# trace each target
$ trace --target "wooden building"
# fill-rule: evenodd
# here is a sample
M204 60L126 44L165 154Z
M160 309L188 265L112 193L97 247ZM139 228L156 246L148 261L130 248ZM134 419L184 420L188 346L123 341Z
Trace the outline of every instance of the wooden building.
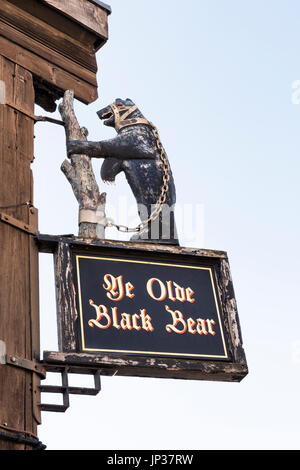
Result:
M98 98L96 74L97 70L96 53L108 40L108 18L110 7L98 0L0 0L0 121L1 125L0 146L0 350L0 450L25 450L41 448L37 435L37 427L40 423L39 394L39 381L43 373L38 364L40 358L39 341L38 258L38 250L33 237L38 229L38 217L33 198L33 182L31 169L34 141L34 103L38 104L47 111L52 112L56 109L56 101L63 96L64 90L73 89L76 98L85 103L91 103Z

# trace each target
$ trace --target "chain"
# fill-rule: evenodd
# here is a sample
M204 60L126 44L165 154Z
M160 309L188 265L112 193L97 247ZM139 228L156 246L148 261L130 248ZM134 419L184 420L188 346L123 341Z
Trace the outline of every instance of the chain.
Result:
M134 228L130 228L126 226L117 224L110 220L105 227L115 227L119 231L125 233L142 233L146 230L146 226L151 222L157 219L161 212L166 201L168 191L169 187L170 175L170 168L169 163L159 136L157 128L151 123L150 124L153 130L153 134L156 140L157 147L160 152L160 158L163 165L163 184L161 188L161 193L159 199L156 204L154 209L150 216L145 220L141 222L138 226Z

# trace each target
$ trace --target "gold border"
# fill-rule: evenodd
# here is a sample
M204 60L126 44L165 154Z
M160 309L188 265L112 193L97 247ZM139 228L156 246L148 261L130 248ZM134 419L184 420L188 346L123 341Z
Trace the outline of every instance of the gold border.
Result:
M77 277L79 300L81 335L82 351L101 352L126 353L133 354L162 355L167 356L198 357L207 357L219 359L228 359L228 354L225 341L220 314L215 285L212 272L212 268L195 266L164 263L153 262L134 260L130 260L115 258L76 255L76 261ZM99 349L85 348L85 342L83 322L82 302L80 278L79 259L88 259L121 262L140 264L146 264L168 266L173 267L206 270L210 272L210 276L217 313L222 340L225 356L202 354L175 353L139 351L122 350L104 349Z

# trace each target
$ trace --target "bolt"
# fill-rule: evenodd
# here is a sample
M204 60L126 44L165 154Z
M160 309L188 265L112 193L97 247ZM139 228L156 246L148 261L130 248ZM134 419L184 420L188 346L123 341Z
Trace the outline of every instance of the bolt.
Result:
M16 362L16 357L12 356L11 359L12 362Z

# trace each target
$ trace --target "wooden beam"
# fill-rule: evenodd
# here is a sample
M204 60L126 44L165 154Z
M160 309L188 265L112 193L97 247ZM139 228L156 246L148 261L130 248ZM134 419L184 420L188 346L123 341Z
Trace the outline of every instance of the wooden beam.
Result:
M79 353L66 353L51 351L45 351L43 354L43 361L44 365L51 366L53 371L67 365L71 368L85 368L90 371L91 368L100 369L101 375L115 376L113 375L174 379L197 380L231 382L240 382L248 373L247 365L213 361L201 361L177 359L145 357L139 356L114 355Z
M36 93L36 103L52 113L56 108L56 101L61 98L66 90L73 90L76 98L86 104L93 102L98 98L96 51L105 44L108 38L108 23L107 18L110 11L109 7L97 1L85 0L25 0L0 0L0 53L7 58L28 70L33 74L34 86Z
M70 18L62 14L58 11L49 6L41 0L23 0L6 0L11 4L20 9L28 13L33 17L33 22L37 19L51 26L67 36L74 39L79 42L85 47L88 47L91 51L95 52L94 45L95 41L99 38L89 30L88 30Z
M84 248L87 244L95 249L107 248L108 249L118 251L126 250L129 255L131 251L139 254L145 252L153 252L153 244L128 242L124 241L110 240L88 240L70 235L69 237L66 235L62 236L45 234L38 234L36 238L39 246L40 252L45 253L54 253L56 250L59 242L63 242L79 248ZM221 259L227 259L227 253L223 251L176 246L155 244L155 252L160 255L169 254L184 256L203 257L210 259L220 258Z
M69 60L64 68L70 71L69 66L71 60L75 68L76 65L86 69L96 74L97 70L97 65L94 52L89 43L84 43L68 34L67 31L62 31L42 19L35 17L29 12L5 0L1 0L0 5L0 20L2 24L0 28L1 34L16 43L44 58L48 59L48 54L57 53L53 57L49 56L50 61L57 65L61 66L64 58ZM8 37L6 25L10 26L10 33Z
M104 39L108 39L108 32L107 19L108 11L93 2L86 0L41 0L46 4L54 8L63 14L73 19L80 24Z
M1 26L1 32L3 36L26 50L33 52L37 57L37 61L41 58L45 59L54 66L57 66L63 70L70 73L97 88L97 82L95 72L91 71L66 57L63 57L62 54L55 51L34 39L30 38L25 34L17 30L13 27L4 23ZM50 33L49 35L49 42L50 40Z
M87 104L96 100L98 96L97 89L95 86L88 83L50 63L47 60L37 56L31 52L13 43L4 37L0 35L0 51L2 55L8 59L30 71L34 74L40 77L47 77L47 81L51 84L62 90L73 89L76 98Z

